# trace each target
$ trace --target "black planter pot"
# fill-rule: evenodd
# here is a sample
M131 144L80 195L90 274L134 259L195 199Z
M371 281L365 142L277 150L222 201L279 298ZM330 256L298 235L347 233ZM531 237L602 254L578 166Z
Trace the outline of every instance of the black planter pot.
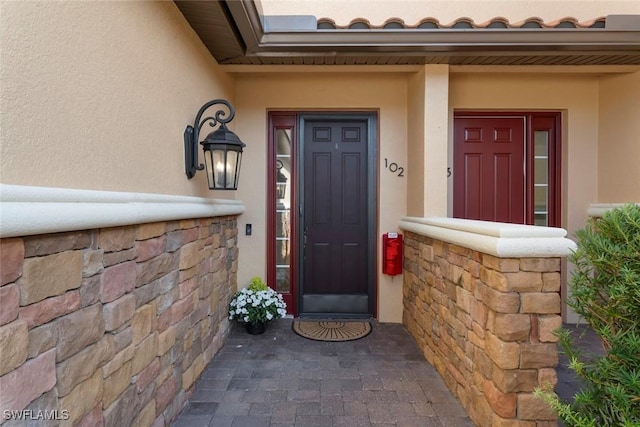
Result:
M245 323L246 330L248 334L254 335L258 335L263 334L266 330L267 325L268 324L259 322L260 323Z

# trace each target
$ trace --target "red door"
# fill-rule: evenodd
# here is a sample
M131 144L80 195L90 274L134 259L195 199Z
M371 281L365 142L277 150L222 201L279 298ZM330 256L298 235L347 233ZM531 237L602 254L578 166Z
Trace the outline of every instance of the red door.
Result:
M461 218L514 223L525 223L526 196L525 163L525 116L491 117L456 116L454 124L454 217Z

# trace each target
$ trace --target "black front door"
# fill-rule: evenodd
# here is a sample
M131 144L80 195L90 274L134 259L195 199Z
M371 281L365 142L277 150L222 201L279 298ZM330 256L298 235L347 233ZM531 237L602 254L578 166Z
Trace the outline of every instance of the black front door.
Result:
M302 213L302 261L300 315L367 316L373 315L373 284L371 196L370 135L370 121L365 118L354 118L330 119L320 117L303 119L302 133L303 139L303 183L301 187Z

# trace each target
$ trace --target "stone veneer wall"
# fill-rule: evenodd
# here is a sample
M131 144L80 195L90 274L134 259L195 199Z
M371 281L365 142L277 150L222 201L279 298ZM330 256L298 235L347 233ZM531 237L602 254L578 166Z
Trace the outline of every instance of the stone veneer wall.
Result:
M480 426L557 426L556 416L546 404L533 395L534 388L547 382L554 385L557 381L555 367L558 361L556 338L551 332L561 326L560 307L560 258L500 258L407 231L405 237L404 280L403 295L404 307L403 322L422 350L428 361L433 364L465 408L473 421Z
M167 426L183 407L197 378L222 345L230 326L226 316L228 303L237 286L237 225L235 216L152 223L122 227L4 239L0 241L1 269L0 314L0 424L12 425L4 410L34 410L28 416L43 415L37 411L58 411L59 425L106 426Z

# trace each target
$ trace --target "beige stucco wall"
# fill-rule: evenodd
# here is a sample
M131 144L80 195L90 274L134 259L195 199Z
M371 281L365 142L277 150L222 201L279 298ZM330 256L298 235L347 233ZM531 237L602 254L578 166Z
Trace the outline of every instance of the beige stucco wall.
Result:
M1 70L0 139L1 182L7 184L207 196L216 195L208 191L203 172L189 182L184 174L183 132L186 125L193 122L197 110L208 100L219 97L233 100L233 80L223 73L172 2L4 2L0 3ZM233 197L233 193L220 193L218 197Z
M599 157L598 172L598 203L617 203L640 202L640 71L635 73L605 76L600 79L599 131L598 135L599 141L598 153Z
M412 25L427 17L435 17L443 24L448 24L461 17L467 17L481 23L494 17L507 17L512 23L531 17L538 17L548 22L568 17L574 17L581 21L592 19L610 14L640 14L640 3L635 0L565 0L561 1L545 0L398 0L259 0L266 15L314 15L319 18L324 17L332 18L340 25L348 24L351 19L363 17L367 19L374 25L380 25L389 18L396 17L403 19L408 25Z
M236 96L238 108L237 131L248 144L243 162L242 182L254 185L241 185L236 196L245 202L246 212L239 218L239 230L244 230L246 222L253 224L253 236L239 236L240 257L238 281L241 285L257 275L265 276L266 243L265 228L267 145L267 109L280 109L314 111L321 110L379 110L379 210L378 239L383 232L400 231L397 227L400 219L406 212L406 177L400 177L384 168L384 158L406 168L407 162L407 128L406 124L407 106L406 75L391 73L372 74L360 73L333 73L325 74L296 72L269 74L242 74L237 76L237 89ZM378 319L388 322L401 322L402 304L402 278L382 275L379 270L378 287Z

